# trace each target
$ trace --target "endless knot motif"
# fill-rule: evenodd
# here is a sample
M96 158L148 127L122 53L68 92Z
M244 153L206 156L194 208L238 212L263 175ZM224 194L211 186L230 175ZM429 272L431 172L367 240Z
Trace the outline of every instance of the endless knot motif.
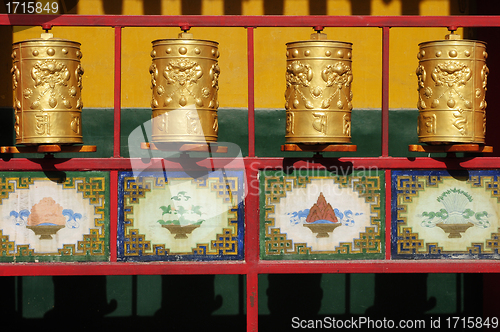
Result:
M138 256L143 254L151 249L151 245L150 241L145 240L145 235L139 233L139 229L130 229L128 234L125 236L124 243L125 248L127 255L132 256Z
M496 176L477 176L481 178L481 179L478 183L478 181L477 177L471 177L470 181L475 181L474 186L484 187L486 190L491 192L491 196L497 198L497 202L500 202L500 182L499 177L495 175Z
M357 192L360 197L365 197L365 202L370 203L379 202L380 194L380 181L379 177L373 176L361 177L349 176L351 177L341 176L336 176L332 178L334 182L344 188L352 187L353 191Z
M218 178L197 178L192 180L193 183L197 185L197 188L204 188L209 187L212 192L216 192L218 198L222 198L225 203L233 203L233 193L236 193L238 189L238 178L232 177L223 177L222 181Z
M221 254L228 255L236 255L238 252L238 240L236 234L230 229L223 229L223 234L218 234L216 240L211 241L212 248L216 250Z
M151 178L146 178L142 177L136 178L132 177L128 177L124 179L124 187L125 197L128 199L127 204L135 204L139 203L139 199L145 197L146 193L151 191Z
M30 186L29 185L33 184L34 178L29 177L26 177L22 178L0 178L0 203L1 205L3 199L8 198L9 194L13 192L17 189L26 189Z
M68 177L63 184L63 188L75 188L75 183L77 186L78 192L82 192L84 198L89 198L92 205L93 204L98 204L101 198L104 198L105 188L105 179L100 177L87 178L83 177L73 177L75 178Z
M291 191L293 182L291 178L287 177L266 177L265 186L266 197L269 192L269 196L270 202L268 203L278 203L281 198L286 196L286 192Z
M487 248L491 248L493 252L498 253L496 254L500 253L499 251L500 247L500 229L498 229L499 230L495 233L492 233L491 235L491 239L487 240L486 242L486 246Z
M3 235L3 231L1 229L0 232L0 255L3 256L12 256L16 254L14 252L15 248L15 244L13 241L9 241L9 236L7 235Z
M423 240L418 239L418 233L413 233L412 228L410 227L404 227L401 232L398 227L398 253L411 253L415 254L421 249L423 248Z
M354 248L358 249L364 253L377 253L381 251L380 240L380 231L376 231L375 227L366 227L365 232L360 232L360 239L354 239Z
M279 228L271 228L269 233L266 236L266 244L265 248L266 254L271 255L276 255L288 253L297 253L296 249L294 250L293 240L287 239L287 234L282 234ZM297 248L297 246L294 247Z

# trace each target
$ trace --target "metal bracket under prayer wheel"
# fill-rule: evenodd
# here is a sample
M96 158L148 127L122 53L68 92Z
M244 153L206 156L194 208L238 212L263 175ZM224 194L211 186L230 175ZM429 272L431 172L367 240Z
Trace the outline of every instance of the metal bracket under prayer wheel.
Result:
M198 144L192 143L194 144L174 143L176 142L168 143L155 143L141 142L141 149L148 150L170 151L189 152L198 152L221 153L228 153L228 146L223 146L217 145L217 143Z

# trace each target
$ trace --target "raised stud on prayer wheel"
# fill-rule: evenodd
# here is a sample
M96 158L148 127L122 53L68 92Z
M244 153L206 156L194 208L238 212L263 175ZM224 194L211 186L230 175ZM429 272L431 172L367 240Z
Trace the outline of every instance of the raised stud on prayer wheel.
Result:
M200 40L194 39L192 33L180 33L178 39L166 39L152 41L153 49L151 53L152 63L150 67L152 95L152 143L159 143L169 142L190 143L216 142L218 135L218 120L217 116L218 100L218 81L220 72L217 59L219 58L218 43L213 41Z
M285 104L286 112L286 143L312 144L351 143L351 120L352 100L351 84L353 77L351 67L352 47L351 43L327 40L324 33L313 33L309 41L300 41L287 43L287 58Z
M13 66L11 71L14 94L15 125L16 143L27 145L54 144L71 144L82 143L81 114L83 105L81 95L83 70L80 63L82 56L78 42L55 38L49 33L43 33L41 38L28 40L14 43L12 52Z
M419 113L417 131L420 142L433 144L472 143L484 143L486 128L486 102L485 97L488 72L486 46L485 42L470 40L462 40L460 36L452 33L446 36L445 40L432 41L419 44L419 51L417 55L419 62L416 72L418 83L418 105Z

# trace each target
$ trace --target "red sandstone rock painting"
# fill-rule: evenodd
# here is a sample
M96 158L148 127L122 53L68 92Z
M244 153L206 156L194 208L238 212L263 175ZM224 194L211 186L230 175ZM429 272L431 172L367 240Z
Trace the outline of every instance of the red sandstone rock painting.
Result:
M318 234L315 236L319 238L324 237L329 237L329 233L334 231L338 226L341 226L341 222L340 224L331 205L327 203L323 193L320 193L317 202L310 208L308 216L307 214L306 223L302 226L309 228L312 232Z

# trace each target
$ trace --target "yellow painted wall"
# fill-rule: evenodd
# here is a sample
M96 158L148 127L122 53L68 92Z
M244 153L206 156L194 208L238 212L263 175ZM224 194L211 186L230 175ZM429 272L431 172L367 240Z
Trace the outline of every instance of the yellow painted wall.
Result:
M162 0L160 5L146 0L145 7L142 0L79 0L75 13L93 15L112 14L135 15L149 14L178 15L184 13L208 15L218 15L238 13L245 15L281 14L288 15L308 15L311 9L329 15L369 14L374 15L400 15L414 11L422 15L442 15L459 14L453 6L454 1L442 0L328 0L310 3L306 0L225 0L202 0L196 1ZM82 64L85 71L83 97L85 107L113 107L113 71L114 33L112 28L77 28L55 27L52 31L56 37L82 42ZM286 42L308 39L313 30L309 28L256 28L255 33L255 103L258 108L284 108ZM353 108L381 108L381 28L326 28L329 39L353 42ZM151 63L151 41L164 38L175 38L180 30L176 28L123 28L122 107L150 107L150 76L148 70ZM442 39L447 32L446 28L392 28L390 36L390 108L415 108L417 99L415 70L417 63L418 43L429 40ZM220 55L219 64L221 69L219 97L220 107L247 107L246 29L242 28L195 28L190 30L196 38L214 40L220 42ZM42 28L36 27L28 29L14 29L13 42L38 37ZM5 103L5 99L0 99L0 103Z

